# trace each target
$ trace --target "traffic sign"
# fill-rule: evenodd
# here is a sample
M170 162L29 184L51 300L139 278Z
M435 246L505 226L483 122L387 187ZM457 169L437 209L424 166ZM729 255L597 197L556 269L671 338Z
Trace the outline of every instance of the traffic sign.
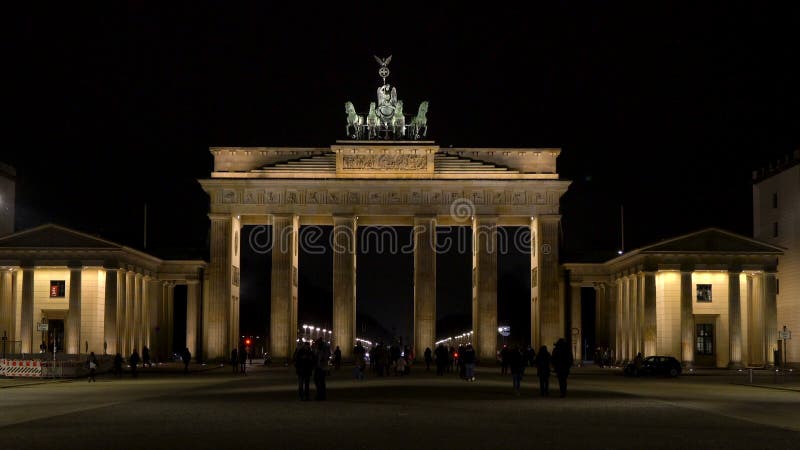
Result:
M791 339L791 331L779 331L779 338L783 340L787 340Z
M45 332L48 331L48 323L37 323L37 331L41 332Z

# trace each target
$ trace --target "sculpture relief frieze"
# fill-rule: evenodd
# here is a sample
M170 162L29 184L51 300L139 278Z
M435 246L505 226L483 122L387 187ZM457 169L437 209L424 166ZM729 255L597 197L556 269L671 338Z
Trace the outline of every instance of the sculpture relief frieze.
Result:
M388 195L388 203L391 204L399 204L403 203L403 197L401 193L397 192L390 192Z
M222 196L222 203L237 203L237 194L235 190L233 189L223 189L221 194Z
M362 170L385 171L418 171L427 169L428 159L426 155L419 155L399 154L395 155L389 154L370 155L366 154L358 154L354 155L342 155L342 168L345 170Z
M413 191L409 194L408 201L411 204L415 204L417 205L422 203L422 193L419 191Z
M243 203L248 204L263 204L263 199L264 191L259 189L246 189L244 192Z
M300 202L300 196L298 191L294 190L287 190L285 196L285 203L288 204L299 204Z
M492 200L492 204L499 205L505 204L506 202L505 198L506 200L505 192L501 191L492 192L491 196Z
M429 202L427 203L432 204L440 204L442 203L443 195L441 191L434 191L429 193L429 198L428 196Z
M324 198L322 194L320 192L313 190L307 190L306 193L306 203L309 204L317 204L322 203L320 198Z
M512 195L512 198L513 204L518 205L525 204L526 202L526 196L524 191L514 191Z
M280 193L273 191L268 191L265 195L265 203L270 204L276 204L281 202L280 195Z
M347 195L347 200L348 204L360 204L361 202L361 197L359 192L348 192Z
M473 204L481 204L481 205L486 203L486 199L485 194L483 191L473 191L468 194L468 197Z
M342 192L333 191L329 191L328 193L327 191L327 197L326 199L328 204L342 204L343 202L344 196Z
M373 204L382 204L383 202L383 194L380 192L370 192L368 196L368 203Z

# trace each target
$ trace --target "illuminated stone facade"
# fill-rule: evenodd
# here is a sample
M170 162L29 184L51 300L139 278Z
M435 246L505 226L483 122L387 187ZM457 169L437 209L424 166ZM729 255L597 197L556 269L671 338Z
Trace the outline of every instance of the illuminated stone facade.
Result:
M789 332L793 332L794 337L785 341L784 359L790 364L800 367L800 150L796 150L792 156L776 164L769 170L758 171L753 174L754 237L759 240L783 247L784 255L779 258L778 269L778 284L777 303L778 327L782 332L784 325Z
M565 264L571 288L571 326L578 342L583 337L581 331L581 287L593 287L596 293L595 340L598 346L612 349L617 362L631 361L640 351L644 356L665 355L676 357L686 366L725 367L760 366L772 365L777 342L776 273L778 261L783 252L782 248L724 231L712 228L668 240L632 251L602 264ZM582 345L575 345L576 358L582 357Z
M152 357L166 360L172 351L174 285L187 283L187 345L193 354L198 350L199 322L198 310L201 302L204 261L166 261L124 246L57 225L44 225L0 238L0 334L7 334L7 353L38 353L42 344L68 354L79 354L88 352L129 355L134 348L141 352L144 346L150 348ZM39 324L48 323L48 331L39 331Z
M302 225L333 225L333 345L339 345L345 358L350 357L355 342L356 284L356 229L363 225L414 226L414 347L419 358L426 347L434 348L436 313L436 225L472 226L473 232L473 342L480 358L495 358L497 323L497 227L524 226L532 231L536 245L531 257L532 273L531 305L532 343L551 342L563 336L564 312L558 268L559 201L570 183L560 179L555 167L559 149L440 149L431 141L341 141L329 148L211 148L215 163L211 178L199 181L210 198L211 238L211 259L209 269L209 297L204 306L204 349L208 358L221 358L238 343L238 286L231 274L239 272L240 229L244 225L272 225L273 242L282 244L272 251L270 349L273 358L290 358L297 342L297 309L298 231Z

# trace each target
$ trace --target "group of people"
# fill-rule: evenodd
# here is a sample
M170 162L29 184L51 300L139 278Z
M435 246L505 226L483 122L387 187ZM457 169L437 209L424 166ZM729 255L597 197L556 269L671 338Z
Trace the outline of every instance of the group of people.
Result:
M152 367L153 363L151 359L149 348L143 347L141 356L135 347L127 360L131 374L134 378L138 378L138 369L141 362L141 367ZM99 360L93 351L88 356L84 367L88 370L88 382L96 382L96 374L99 367ZM112 363L112 372L116 377L121 377L123 373L123 365L126 361L122 354L118 352L113 358ZM189 374L189 366L192 356L187 346L181 353L180 356L184 366L184 374Z
M614 350L608 347L604 347L600 346L595 349L593 357L594 362L597 367L613 367L614 363Z
M320 401L326 400L326 378L329 373L329 362L331 358L331 353L329 344L320 338L313 342L313 347L310 342L305 342L299 347L295 351L292 359L294 364L298 380L298 393L301 401L306 401L310 400L310 380L313 374L315 389L315 400Z
M243 375L247 375L247 364L249 359L251 366L252 364L252 353L247 351L247 349L243 347L238 348L240 349L234 348L231 352L230 359L230 363L232 367L234 373L240 373Z

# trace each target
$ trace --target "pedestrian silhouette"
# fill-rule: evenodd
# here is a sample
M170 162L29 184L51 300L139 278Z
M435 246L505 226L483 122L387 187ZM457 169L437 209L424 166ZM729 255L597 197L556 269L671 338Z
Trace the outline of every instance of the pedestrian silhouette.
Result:
M552 364L556 372L559 384L560 396L565 398L567 391L567 380L572 365L574 361L571 350L564 339L560 338L557 342L554 348L552 356Z

